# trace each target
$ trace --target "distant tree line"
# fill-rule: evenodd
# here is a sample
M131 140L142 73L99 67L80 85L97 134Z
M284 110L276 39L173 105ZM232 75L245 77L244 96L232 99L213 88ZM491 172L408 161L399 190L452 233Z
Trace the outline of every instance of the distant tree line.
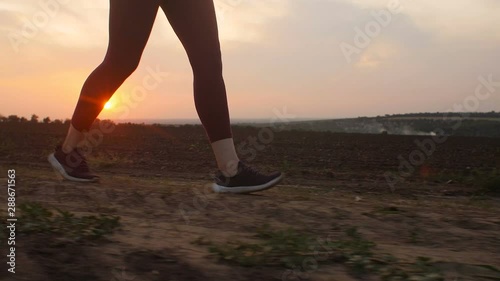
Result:
M450 112L442 113L444 112L433 112L435 113L429 112L416 113L400 114L387 114L383 116L377 116L377 118L386 117L390 118L393 117L444 117L442 116L451 117L458 117L481 118L500 118L500 112L491 111L489 112L472 112L468 113ZM359 117L362 118L367 118L365 117Z
M43 118L40 122L40 118L38 115L34 114L32 115L30 119L29 119L15 115L4 116L0 114L0 123L8 123L6 122L14 123L18 122L23 123L43 123L47 124L51 123L56 124L68 124L70 123L70 119L60 120L62 119L57 119L51 120L51 117L47 117Z
M71 121L71 120L67 118L63 120L61 119L56 119L52 120L50 117L46 117L40 120L39 116L35 114L32 114L30 119L28 119L24 117L20 117L16 115L12 115L6 116L0 114L0 123L25 123L56 124L60 124L69 125ZM114 121L107 119L102 120L98 118L97 117L92 125L95 126L99 126L100 121L101 122L105 122L110 123L116 125ZM141 125L139 124L133 124L129 123L127 124L136 125Z
M471 113L464 116L464 113L450 113L448 116L443 113L424 113L387 115L386 117L364 117L313 121L297 122L293 122L285 125L288 130L302 130L323 131L347 133L387 134L404 135L424 135L441 134L459 136L500 137L500 113L492 112L485 113Z
M497 121L485 119L468 119L458 120L430 119L422 119L396 120L387 119L379 121L388 132L394 131L398 128L410 128L416 132L429 133L443 133L447 135L468 136L497 137L500 137L500 121ZM473 118L478 118L478 116L474 116Z

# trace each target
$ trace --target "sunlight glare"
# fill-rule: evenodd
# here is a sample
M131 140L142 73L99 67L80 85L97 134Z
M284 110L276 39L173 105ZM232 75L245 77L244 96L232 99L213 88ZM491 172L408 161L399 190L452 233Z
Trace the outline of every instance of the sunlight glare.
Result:
M104 109L108 110L112 108L113 106L111 102L110 101L106 102L106 104L104 105Z

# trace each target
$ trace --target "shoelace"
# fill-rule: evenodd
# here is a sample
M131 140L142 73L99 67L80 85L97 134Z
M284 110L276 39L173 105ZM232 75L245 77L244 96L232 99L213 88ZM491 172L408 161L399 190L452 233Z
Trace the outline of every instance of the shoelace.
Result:
M86 159L84 155L81 154L78 150L74 150L74 153L78 155L81 160L77 168L80 169L82 169L84 171L89 171L89 167Z
M246 170L249 174L256 176L256 175L260 175L260 173L254 168L250 166L248 166L243 163L242 164L242 170Z
M260 175L260 173L254 168L250 166L248 166L243 163L241 163L241 166L240 166L236 175L240 174L242 171L246 171L248 174L253 176ZM221 171L218 171L213 175L213 179L216 180L225 179L229 179L229 178L223 175Z

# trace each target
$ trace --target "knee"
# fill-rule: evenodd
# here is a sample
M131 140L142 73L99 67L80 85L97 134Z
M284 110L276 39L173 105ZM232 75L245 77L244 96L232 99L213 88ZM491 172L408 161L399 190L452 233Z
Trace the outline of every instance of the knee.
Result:
M112 57L106 57L103 62L103 66L111 70L112 72L117 74L126 78L127 77L131 75L137 68L139 64L140 60L140 58L135 58L131 56L132 57L124 57L120 58Z

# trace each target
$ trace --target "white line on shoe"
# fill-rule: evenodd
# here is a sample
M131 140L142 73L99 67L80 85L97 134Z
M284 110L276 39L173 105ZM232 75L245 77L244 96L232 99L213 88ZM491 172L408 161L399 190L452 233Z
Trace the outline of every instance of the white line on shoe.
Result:
M219 193L237 193L241 194L248 193L265 190L270 188L274 186L280 182L283 178L284 176L282 173L280 176L266 183L261 185L251 186L244 186L228 187L219 185L215 183L213 183L212 188L214 192Z
M88 179L76 178L69 175L67 173L64 168L55 157L54 154L55 153L53 153L48 156L48 160L49 162L55 170L61 174L64 178L71 181L80 182L96 182L97 180L97 178L92 179Z

